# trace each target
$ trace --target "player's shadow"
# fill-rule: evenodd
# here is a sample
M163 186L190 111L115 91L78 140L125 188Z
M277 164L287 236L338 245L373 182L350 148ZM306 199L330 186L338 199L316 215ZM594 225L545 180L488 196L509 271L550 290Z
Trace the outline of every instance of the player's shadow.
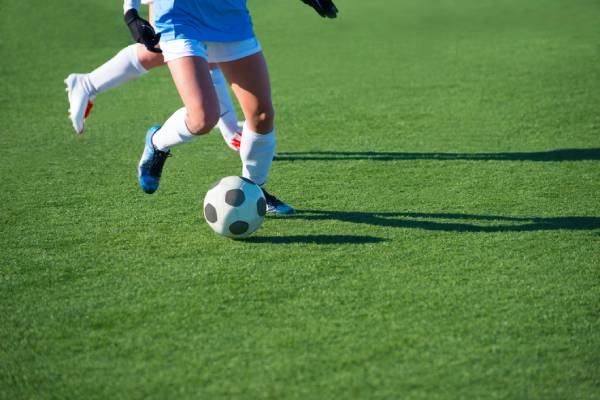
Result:
M407 160L469 160L524 161L547 162L600 160L600 148L589 148L587 149L559 149L547 151L533 152L511 152L489 153L467 153L423 152L375 152L371 151L363 152L328 151L311 151L279 152L274 160L279 161L324 161L347 160L365 160L384 161Z
M526 232L550 230L600 230L600 217L567 216L563 217L519 217L467 214L451 213L386 212L357 212L314 210L299 210L296 214L288 217L312 221L319 220L330 220L383 227L423 229L433 231L466 232Z
M342 244L373 244L386 241L386 239L371 236L349 235L292 235L288 236L252 236L243 241L247 243L260 243L283 244L317 244L322 245L333 244L337 245Z

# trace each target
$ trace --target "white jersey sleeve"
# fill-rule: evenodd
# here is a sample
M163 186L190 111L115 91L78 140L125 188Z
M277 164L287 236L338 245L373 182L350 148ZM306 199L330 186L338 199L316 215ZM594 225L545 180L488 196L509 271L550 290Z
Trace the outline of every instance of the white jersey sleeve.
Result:
M140 0L124 0L123 9L124 7L124 12L125 14L128 10L133 9L139 10L140 6Z

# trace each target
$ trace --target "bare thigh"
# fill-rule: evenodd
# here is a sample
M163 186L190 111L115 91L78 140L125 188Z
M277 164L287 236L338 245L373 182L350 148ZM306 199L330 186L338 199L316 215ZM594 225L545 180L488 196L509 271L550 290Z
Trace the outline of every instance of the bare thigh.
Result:
M179 94L187 110L187 117L186 122L189 130L195 134L202 134L207 133L217 124L219 117L219 103L212 82L207 61L200 57L183 57L168 62L168 66Z
M248 126L252 131L263 134L269 133L273 130L274 124L274 112L271 97L271 90L268 70L263 53L261 52L238 60L218 64L230 83L243 111Z

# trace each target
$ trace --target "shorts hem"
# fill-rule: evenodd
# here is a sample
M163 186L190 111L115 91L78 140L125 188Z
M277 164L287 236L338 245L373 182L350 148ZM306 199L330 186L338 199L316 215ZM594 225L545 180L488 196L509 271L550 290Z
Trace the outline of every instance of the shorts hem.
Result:
M254 37L240 42L222 42L200 41L187 39L161 40L161 47L163 51L164 61L167 63L176 59L186 57L200 57L208 62L215 63L220 63L229 62L245 58L263 51L257 39Z
M174 60L181 58L188 57L196 57L201 58L208 62L209 62L207 56L199 54L175 54L169 55L169 53L167 53L163 52L163 54L164 62L167 63Z
M258 53L262 51L262 47L258 46L257 47L235 54L235 56L208 57L208 62L213 63L221 63L235 61Z

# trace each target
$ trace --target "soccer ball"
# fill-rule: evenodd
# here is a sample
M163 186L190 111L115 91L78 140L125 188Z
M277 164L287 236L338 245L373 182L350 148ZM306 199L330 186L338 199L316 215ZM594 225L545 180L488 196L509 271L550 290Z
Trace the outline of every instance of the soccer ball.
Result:
M221 179L208 191L204 199L204 217L210 227L218 234L237 239L247 237L260 227L266 213L266 200L261 188L250 180L242 177L230 176Z

